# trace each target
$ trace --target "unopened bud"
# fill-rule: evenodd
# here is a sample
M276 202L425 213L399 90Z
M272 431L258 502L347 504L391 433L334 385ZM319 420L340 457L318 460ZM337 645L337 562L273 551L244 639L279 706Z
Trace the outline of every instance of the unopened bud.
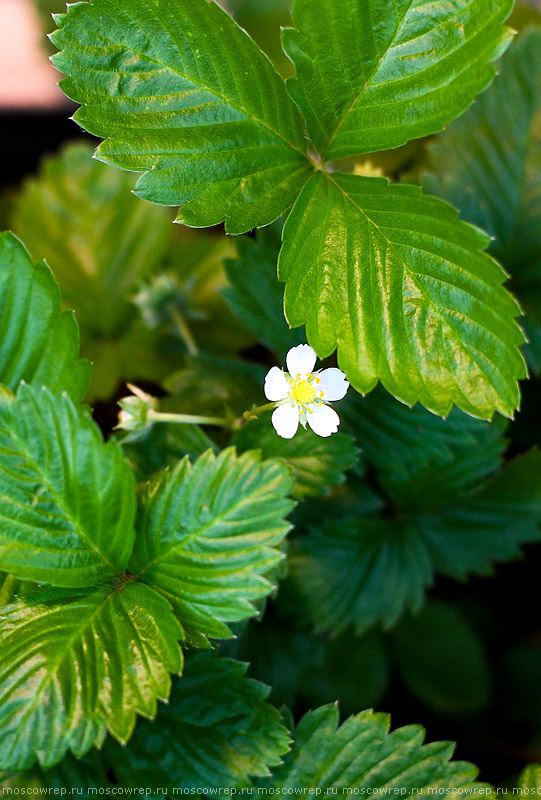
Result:
M134 385L128 384L128 388L134 393L118 401L121 410L119 414L119 420L117 428L129 431L141 430L147 427L150 423L149 416L150 412L154 412L157 407L157 399L143 391Z

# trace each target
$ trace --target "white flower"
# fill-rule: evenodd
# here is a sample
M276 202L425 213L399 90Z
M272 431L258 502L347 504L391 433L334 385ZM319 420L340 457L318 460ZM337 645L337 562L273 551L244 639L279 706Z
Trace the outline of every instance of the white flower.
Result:
M349 386L343 371L333 368L313 372L317 356L312 347L308 345L299 345L288 352L286 362L289 372L285 372L278 367L273 367L266 376L264 390L268 400L277 402L277 406L272 415L272 423L278 435L289 440L294 436L300 423L306 428L306 422L315 433L322 437L327 437L337 432L340 421L338 414L326 403L342 399L345 395Z

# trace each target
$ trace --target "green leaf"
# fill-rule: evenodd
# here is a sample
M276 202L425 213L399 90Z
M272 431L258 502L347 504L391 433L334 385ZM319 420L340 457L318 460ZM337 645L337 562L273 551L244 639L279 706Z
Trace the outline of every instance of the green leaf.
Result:
M407 797L416 794L429 794L429 787L437 794L439 789L468 788L474 797L476 789L488 786L474 783L478 770L470 763L450 760L454 747L451 742L439 742L422 745L425 732L421 726L412 725L389 732L390 719L388 715L366 711L351 717L338 728L339 714L337 705L327 705L305 714L294 732L294 746L272 778L260 785L283 789L300 788L304 789L317 788L328 791L332 789L379 789L381 793L403 794Z
M506 275L484 250L489 239L479 231L457 220L455 210L439 200L423 195L417 186L391 185L384 179L320 172L306 184L284 227L278 277L286 282L285 313L292 327L306 322L307 339L321 358L329 355L338 345L338 362L355 388L366 394L380 380L389 392L410 406L419 401L435 414L448 415L453 403L474 416L490 419L495 410L510 417L520 401L517 379L526 377L525 365L518 349L524 337L514 318L520 313L517 303L501 285Z
M166 467L173 467L186 455L196 457L201 455L210 448L217 449L212 440L196 425L168 423L160 423L151 425L120 441L123 450L140 480L147 480Z
M229 233L241 233L272 222L290 206L311 171L299 113L287 95L283 81L251 39L216 4L197 0L177 0L173 6L168 0L95 0L91 3L71 5L66 14L55 16L59 29L52 37L53 43L63 51L54 57L56 67L70 77L61 82L65 94L84 106L74 117L89 132L107 139L97 151L98 158L122 168L146 173L136 182L136 195L164 205L182 205L178 220L194 227L205 227L225 221Z
M20 600L4 609L0 646L0 769L27 770L37 759L43 767L55 766L70 749L79 758L95 744L101 746L107 730L124 743L132 733L137 713L151 718L155 716L157 699L167 699L170 688L170 672L180 672L181 656L177 641L182 634L167 602L149 587L131 583L120 587L104 586L85 591L51 589Z
M321 665L324 650L322 641L308 632L295 630L291 624L285 624L284 618L275 622L269 621L267 613L262 620L257 619L249 622L235 641L230 640L221 644L220 650L240 660L249 663L249 673L251 677L271 687L271 700L275 706L294 708L299 692L306 687L311 676Z
M295 583L316 631L331 631L336 634L351 624L356 633L362 633L376 623L381 623L385 629L395 624L406 608L419 609L426 589L433 580L433 568L427 548L411 524L377 519L342 519L338 525L330 519L322 530L312 531L309 536L296 542L290 558L290 566Z
M345 0L339 4L331 0L293 0L293 21L298 30L286 29L283 36L284 48L296 67L297 77L288 81L288 91L303 112L310 136L324 161L369 152L396 148L410 140L439 131L451 120L466 110L476 95L488 86L496 72L489 62L495 60L509 43L512 31L502 25L514 6L510 0L468 0L433 5L425 0L384 0L374 3Z
M13 391L4 385L0 383L0 403L5 403L5 404L13 402L15 398L15 395Z
M189 640L199 645L204 644L207 637L228 638L231 632L225 623L245 619L256 614L253 602L269 594L272 585L264 576L283 558L277 547L290 528L285 519L294 504L285 497L292 487L288 468L276 461L261 462L257 453L250 452L238 457L232 447L217 456L209 450L192 465L186 458L170 473L162 473L148 488L141 501L135 545L129 568L136 577L162 593L172 604Z
M494 85L462 119L456 122L428 148L433 171L424 176L424 184L428 190L456 205L465 219L487 230L493 238L491 250L512 275L511 285L523 305L533 330L528 338L540 339L541 333L541 237L539 222L541 205L538 188L541 177L541 149L539 133L541 68L541 30L532 30L522 34L501 63L501 73ZM538 341L532 353L532 367L538 369L541 356L541 346Z
M339 699L342 713L351 713L359 708L370 707L379 703L389 682L388 658L383 645L383 638L377 631L362 637L352 637L349 631L338 637L315 637L313 633L295 629L286 617L271 622L265 617L263 621L249 622L237 646L226 643L227 650L233 649L235 657L250 662L250 676L272 686L271 698L275 706L286 704L294 710L299 707L313 707Z
M172 231L170 211L141 202L131 195L134 183L133 176L107 167L92 158L93 148L86 143L70 143L56 155L43 160L38 176L27 180L16 202L13 223L16 231L23 235L33 256L44 254L62 288L63 301L75 312L83 332L99 336L110 337L122 331L132 311L127 299L138 284L163 258Z
M391 678L387 655L385 651L383 637L374 631L360 637L353 637L348 630L343 636L327 638L325 653L321 669L312 671L311 675L307 682L307 692L312 699L309 707L331 702L340 697L340 706L343 714L355 712L359 708L365 708L379 705Z
M248 776L266 776L270 767L281 763L280 756L288 750L289 739L287 730L281 725L279 712L266 702L269 688L245 677L246 665L229 659L215 658L212 654L201 653L187 658L183 677L174 683L168 705L162 708L155 723L140 722L127 748L108 747L108 756L120 780L129 784L185 789L221 788L225 786L247 785Z
M524 769L519 778L518 784L522 794L537 794L541 793L541 765L537 764L532 764Z
M535 451L510 462L486 482L480 482L476 463L472 474L477 474L478 486L472 487L468 479L465 489L460 481L455 482L457 491L448 493L429 487L427 499L415 509L408 498L405 510L392 508L391 519L346 517L337 521L330 517L306 536L295 540L290 561L293 578L308 617L317 631L338 632L351 624L359 634L376 624L391 628L406 610L417 610L436 572L462 581L468 574L491 575L494 562L520 557L521 545L541 540L541 487L538 476L541 469L541 454ZM459 471L467 468L467 460L462 462Z
M162 262L174 231L170 211L142 202L133 196L134 177L105 166L92 158L92 148L86 143L68 144L57 156L44 159L38 176L27 181L17 198L12 223L15 231L23 237L34 257L46 257L60 285L64 304L74 310L81 332L83 355L95 363L90 396L100 398L112 396L121 380L155 379L157 364L163 367L159 379L172 370L172 358L164 368L158 341L141 343L137 335L138 315L131 299L140 281Z
M10 575L9 574L0 572L0 607L7 605L16 597L25 590L23 587L33 587L34 584L22 582Z
M301 706L313 708L319 705L339 701L342 715L356 713L358 708L365 708L380 704L383 695L388 687L390 677L389 660L384 647L384 638L376 631L370 632L361 637L355 637L348 631L341 636L325 637L324 653L320 664L315 664L307 670L299 687ZM313 643L315 638L312 633L308 639Z
M499 473L462 500L435 514L421 517L418 522L420 533L439 572L456 579L464 579L467 574L493 575L492 562L517 558L521 555L520 545L541 540L541 484L539 480L541 469L541 451L532 451L509 462Z
M134 479L117 442L103 443L101 432L86 410L76 408L67 396L56 397L47 390L21 385L15 402L0 406L0 472L2 476L2 493L0 497L0 567L19 577L66 587L83 587L117 578L123 573L131 553L134 536L133 522L135 509Z
M379 481L392 503L404 511L418 515L422 513L435 513L455 504L456 499L479 487L480 483L496 471L502 465L504 452L508 445L501 433L505 423L498 417L491 425L477 420L478 430L472 430L472 441L463 443L455 442L452 448L453 457L447 461L431 463L405 479L393 472L387 473L379 472Z
M484 707L488 703L490 688L490 673L487 661L478 637L468 622L453 606L432 600L417 615L404 618L392 634L397 666L404 682L411 693L436 711L455 714L472 712Z
M283 310L283 290L276 278L276 268L280 247L280 238L277 230L269 228L259 232L256 239L242 238L237 239L238 259L226 261L226 271L230 286L223 291L224 298L238 319L264 344L282 358L289 349L305 341L301 331L288 329Z
M343 419L343 429L354 437L358 445L362 447L363 459L376 469L379 476L395 483L414 483L418 474L425 469L432 471L439 466L453 463L460 451L466 450L471 452L478 447L480 441L490 426L485 422L477 420L456 409L452 410L448 418L442 419L416 404L412 409L397 401L381 387L377 388L364 398L351 391L340 404L340 414ZM500 433L500 424L493 426L494 431Z
M76 402L81 400L85 393L90 375L90 364L78 359L79 337L77 325L71 312L60 312L60 295L58 287L49 268L45 262L33 264L28 252L20 240L11 233L1 233L0 238L0 316L2 320L0 343L0 382L15 391L21 379L36 386L46 385L54 392L67 391Z
M0 774L0 790L7 795L13 793L7 791L18 789L17 794L29 793L42 794L50 793L55 794L68 793L84 798L95 796L98 790L110 786L105 772L97 752L92 752L84 760L78 760L68 754L59 765L51 769L42 769L38 764L29 770Z
M300 430L293 439L287 440L279 438L270 423L270 418L266 416L248 423L234 436L233 443L241 453L254 448L260 449L264 459L281 458L290 467L294 478L293 497L301 498L305 495L315 496L328 493L329 487L342 483L345 479L344 472L353 466L357 461L358 453L350 437L340 433L326 439L316 436L311 430Z

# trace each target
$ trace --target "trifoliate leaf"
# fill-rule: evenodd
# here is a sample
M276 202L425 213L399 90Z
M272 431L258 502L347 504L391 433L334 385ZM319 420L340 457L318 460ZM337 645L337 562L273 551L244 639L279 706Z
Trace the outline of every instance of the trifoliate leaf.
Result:
M417 615L405 617L393 632L392 639L397 666L404 682L411 693L436 711L455 714L475 711L485 706L489 698L490 684L490 671L479 639L467 620L451 605L431 600Z
M187 658L183 677L174 683L168 705L161 708L156 721L152 723L140 722L127 748L112 745L107 748L107 754L120 781L131 784L195 790L245 785L249 776L264 776L269 774L269 768L281 763L280 756L289 749L288 731L281 725L279 712L266 702L269 688L245 677L246 665L229 659L216 658L205 652Z
M136 577L159 591L171 602L189 640L202 644L207 637L228 638L231 632L225 623L242 620L254 615L253 601L267 596L273 585L264 577L283 557L277 547L290 528L285 518L294 505L286 497L292 488L289 470L277 461L263 461L254 451L238 457L230 447L217 456L209 450L192 465L186 458L170 473L163 473L148 488L142 500L137 523L137 537L129 568Z
M117 578L124 572L132 549L134 535L133 524L135 510L134 479L117 442L104 443L100 430L86 411L76 408L67 396L56 397L47 390L21 385L16 402L0 406L0 473L2 477L2 490L0 498L0 568L20 577L66 587L83 587Z
M394 505L403 511L419 515L423 513L437 513L438 509L446 508L452 505L456 499L475 489L501 466L507 442L502 435L502 419L498 418L491 424L477 420L478 428L471 442L454 443L452 460L436 462L419 469L416 473L405 479L393 472L387 473L379 472L378 481Z
M428 190L456 205L465 219L483 228L494 238L490 249L512 275L511 285L528 315L529 338L534 340L530 348L532 368L541 369L541 342L537 341L541 335L541 233L539 224L540 206L538 187L541 180L541 150L539 132L539 117L541 113L541 30L531 30L521 36L502 61L501 74L491 88L462 119L456 122L429 147L430 160L435 170L424 176L424 184Z
M528 254L535 255L535 242L540 237L535 225L535 197L532 193L541 164L541 154L535 131L537 116L541 103L537 90L541 76L541 30L531 30L519 37L501 62L499 75L494 84L461 119L456 121L443 133L430 143L429 154L434 170L424 176L427 188L457 206L466 219L481 227L494 237L491 248L501 260L517 258L527 268ZM533 253L528 252L534 243Z
M411 523L376 519L344 519L337 525L330 522L323 528L296 542L290 558L291 572L316 631L332 631L336 634L350 625L361 634L377 622L388 628L395 624L406 608L419 609L426 588L432 583L433 569L427 548Z
M173 369L173 357L166 361L163 342L145 331L131 299L140 281L163 261L173 230L170 211L142 202L133 196L134 177L105 166L92 158L92 148L86 144L70 144L57 155L44 161L38 176L27 181L17 199L13 216L13 229L23 237L35 258L46 257L60 285L64 304L74 311L81 330L82 353L94 363L90 395L93 399L111 397L121 380L159 380ZM182 354L182 348L177 348L176 358Z
M517 379L526 377L524 361L518 349L524 338L514 319L520 312L517 303L501 285L506 275L484 250L489 240L481 231L456 220L457 214L448 204L422 194L416 186L389 185L386 180L334 173L328 176L320 172L307 183L285 224L279 266L279 279L286 281L285 312L291 326L306 323L307 339L321 358L329 355L338 345L338 363L356 389L365 394L380 380L389 392L410 406L419 401L433 412L446 416L454 404L476 417L491 418L495 410L511 417L519 402Z
M541 506L541 453L536 450L510 461L501 471L475 491L437 513L420 517L418 521L419 532L428 549L438 571L450 577L463 580L467 574L489 575L493 573L492 562L519 558L522 544L541 540Z
M288 81L288 91L303 112L310 136L324 161L379 150L393 149L413 139L437 132L467 108L478 93L487 87L496 72L490 63L498 57L510 41L511 30L501 26L512 10L512 0L492 0L487 8L486 0L459 0L450 4L436 4L406 0L383 0L377 4L348 0L337 3L333 0L294 0L293 21L298 30L286 29L283 38L284 46L297 71L297 77Z
M238 259L226 261L226 272L231 285L222 292L226 301L234 313L254 335L268 347L281 357L292 347L304 342L302 331L289 329L283 313L283 289L276 279L276 268L280 247L280 238L277 230L268 228L259 232L256 239L241 238L237 240Z
M423 745L425 731L421 726L412 725L389 732L390 720L388 715L366 711L351 717L338 728L339 714L337 705L327 705L305 714L294 732L294 746L284 760L284 765L275 771L272 779L262 782L261 786L285 789L301 788L305 790L316 788L323 790L342 789L359 789L400 794L403 789L403 796L429 794L430 786L436 794L438 789L469 788L468 794L475 796L475 788L489 788L484 784L475 783L478 769L468 762L450 761L454 747L451 742L437 742Z
M63 51L54 57L54 64L69 77L60 84L68 97L84 105L74 117L89 132L106 139L97 152L98 158L122 168L145 173L136 184L136 195L164 205L182 205L178 220L198 228L225 222L229 233L241 233L272 222L290 206L311 171L299 113L287 95L285 84L255 44L217 4L198 0L177 0L174 5L167 0L94 0L90 3L71 5L66 14L55 16L59 29L52 37L53 43Z
M541 506L541 453L533 452L510 462L493 477L473 489L449 494L434 492L417 508L398 509L391 519L349 517L317 526L306 536L295 540L291 558L291 568L296 587L315 630L338 632L350 624L360 634L373 625L392 626L405 611L418 609L425 591L437 572L456 579L464 579L468 574L487 575L492 573L494 562L519 557L522 544L541 540Z
M2 333L0 339L0 382L15 391L21 380L36 386L46 385L54 392L67 391L76 402L82 399L86 390L90 374L90 364L79 359L79 333L72 313L60 310L60 295L58 287L49 268L44 261L34 265L23 243L11 233L2 233L0 237L0 316L2 320Z
M377 388L364 398L353 392L349 392L340 405L340 414L343 419L343 429L354 437L358 446L362 447L363 460L371 464L382 477L392 478L394 483L413 481L422 470L452 463L456 458L459 451L466 450L472 451L479 446L479 441L489 427L487 423L473 418L454 408L447 419L442 419L418 405L410 408L397 401L381 387ZM500 431L500 422L494 429Z
M0 769L17 770L29 768L37 759L43 767L55 766L70 749L79 758L95 744L101 745L107 730L122 742L128 739L135 725L136 713L152 718L156 712L157 699L167 699L170 688L170 672L180 672L181 656L178 641L182 632L166 601L147 586L132 583L122 586L104 586L84 591L52 589L21 599L3 610L0 646Z
M284 703L294 710L299 707L313 707L340 699L342 713L353 713L359 708L370 707L379 703L389 681L389 670L388 659L383 646L383 638L378 632L371 632L362 637L352 637L349 631L340 637L317 637L312 632L296 630L282 618L270 623L266 617L262 622L258 621L248 623L238 644L232 646L235 656L250 663L250 676L262 681L272 687L271 699L276 706L281 707Z
M293 496L300 498L305 495L315 496L327 493L328 488L344 481L345 477L344 472L356 463L358 452L349 436L339 433L325 439L317 436L310 430L299 430L293 439L287 440L278 437L266 416L248 423L235 435L233 442L240 452L252 449L260 449L264 458L279 458L284 460L292 470L294 481Z

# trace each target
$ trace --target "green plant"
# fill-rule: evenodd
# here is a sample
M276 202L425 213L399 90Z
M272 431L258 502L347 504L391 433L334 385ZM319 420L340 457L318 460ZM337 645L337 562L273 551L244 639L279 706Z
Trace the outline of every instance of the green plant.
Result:
M491 701L492 681L485 645L466 609L426 595L440 575L453 581L493 574L496 563L520 557L523 547L541 541L541 455L515 437L520 379L526 378L519 304L505 287L501 259L527 312L527 361L538 373L539 195L539 30L526 32L502 60L502 76L459 121L453 122L488 85L513 34L505 25L512 0L470 0L436 3L406 0L295 0L282 45L296 72L285 83L252 40L216 3L203 0L89 0L56 16L54 64L66 75L61 88L82 107L74 115L80 125L103 140L92 163L87 145L72 145L48 160L15 199L12 225L31 250L11 232L0 236L0 603L0 787L77 788L88 794L141 787L157 797L182 791L225 797L235 791L381 794L492 793L469 762L453 759L449 742L426 744L419 725L390 730L387 715L357 709L380 700L393 675L425 706L444 714L480 713ZM428 171L414 165L426 188L367 174L381 168L354 160L431 135ZM84 401L114 403L126 381L144 382L119 401L118 425L105 438ZM186 231L223 224L237 238ZM539 786L539 767L524 772L521 791ZM503 179L495 160L503 141L508 158ZM355 714L340 724L335 698ZM300 721L269 701L293 705ZM180 206L174 230L169 212L159 206ZM337 351L337 365L314 366ZM137 181L112 167L142 173Z

